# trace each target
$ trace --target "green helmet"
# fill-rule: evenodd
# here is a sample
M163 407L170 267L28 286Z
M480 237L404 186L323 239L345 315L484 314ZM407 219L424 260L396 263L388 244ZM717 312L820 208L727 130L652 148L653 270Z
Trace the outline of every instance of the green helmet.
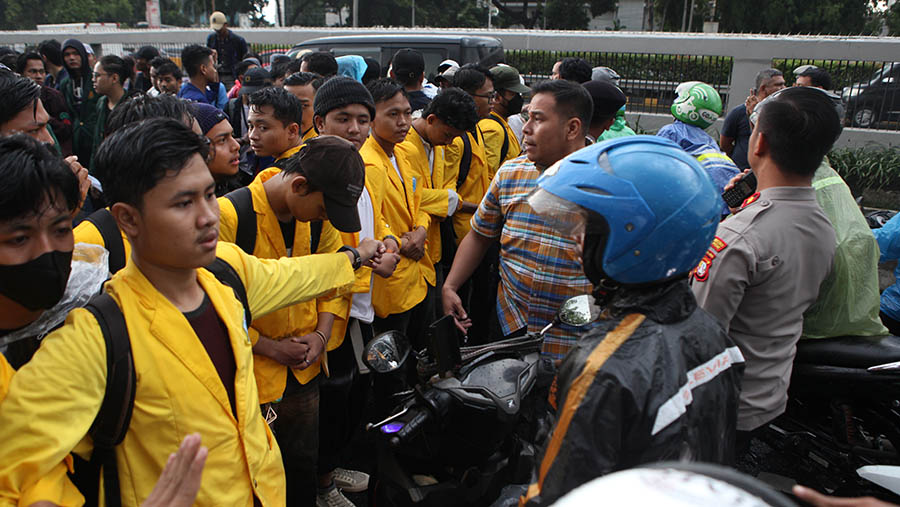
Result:
M712 125L721 114L723 107L721 98L716 90L708 84L697 81L688 81L680 84L676 89L677 98L671 107L671 113L677 119L685 123L705 129Z

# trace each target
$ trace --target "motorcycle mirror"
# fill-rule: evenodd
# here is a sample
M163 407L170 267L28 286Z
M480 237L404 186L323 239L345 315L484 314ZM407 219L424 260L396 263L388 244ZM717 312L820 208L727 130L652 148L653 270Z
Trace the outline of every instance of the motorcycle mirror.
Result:
M592 298L588 295L581 295L566 300L560 308L557 314L559 321L567 325L575 327L582 327L587 325L594 321L599 315L599 309L593 303Z
M404 335L398 331L388 331L378 335L369 342L365 348L363 356L363 362L372 370L378 373L388 373L399 369L407 357L411 349L408 341Z

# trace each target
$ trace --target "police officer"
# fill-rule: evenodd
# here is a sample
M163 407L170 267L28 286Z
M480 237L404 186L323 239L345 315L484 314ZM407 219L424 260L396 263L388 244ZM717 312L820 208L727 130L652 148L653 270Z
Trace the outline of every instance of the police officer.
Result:
M820 91L806 88L789 88L772 95L755 107L750 119L753 128L749 143L748 159L758 182L757 190L733 215L719 224L716 237L693 274L693 290L699 305L719 319L746 359L738 417L738 453L747 450L752 433L784 412L793 360L803 324L803 313L817 298L820 285L831 270L835 247L835 235L831 224L818 204L811 183L814 173L840 133L839 117L829 98Z

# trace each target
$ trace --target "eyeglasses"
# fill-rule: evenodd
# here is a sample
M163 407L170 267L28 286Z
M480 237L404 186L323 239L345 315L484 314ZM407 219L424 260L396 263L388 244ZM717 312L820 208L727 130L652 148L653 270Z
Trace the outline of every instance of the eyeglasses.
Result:
M476 94L472 93L471 95L474 97L478 97L485 98L491 101L495 101L499 94L497 91L493 91L489 94L485 95Z

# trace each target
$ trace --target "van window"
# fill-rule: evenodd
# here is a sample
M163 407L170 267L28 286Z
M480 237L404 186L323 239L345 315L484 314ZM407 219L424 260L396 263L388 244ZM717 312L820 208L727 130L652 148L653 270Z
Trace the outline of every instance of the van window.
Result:
M336 57L350 55L357 55L365 58L367 57L375 59L377 61L381 61L380 48L369 46L358 47L342 46L334 46L331 50L332 54Z

